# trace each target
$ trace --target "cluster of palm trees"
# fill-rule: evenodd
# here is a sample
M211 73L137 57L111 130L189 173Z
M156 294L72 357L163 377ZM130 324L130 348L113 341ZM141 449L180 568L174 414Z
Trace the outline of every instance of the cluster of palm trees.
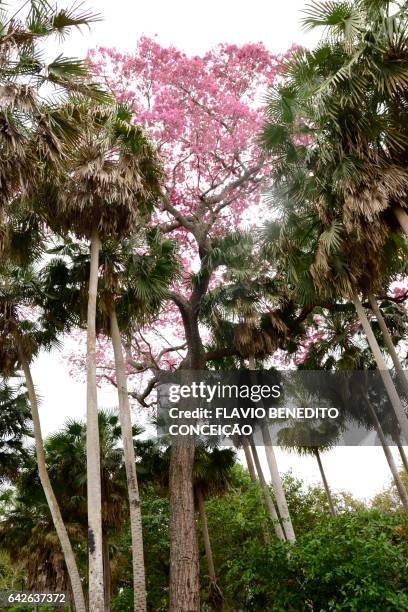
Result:
M123 343L128 345L136 331L154 320L166 299L175 300L183 319L188 351L180 367L194 370L246 368L253 371L266 364L278 349L293 357L319 318L325 333L311 345L300 368L314 370L378 369L398 422L399 434L395 440L406 468L403 443L408 443L407 383L397 348L405 337L404 297L392 295L392 282L406 276L408 217L408 122L408 15L405 3L376 0L312 3L306 10L305 27L324 26L328 32L314 51L299 49L286 61L284 78L270 91L262 142L271 164L270 201L275 218L254 237L239 232L223 237L202 234L199 219L188 220L199 246L201 265L188 300L171 291L181 272L174 241L149 224L152 214L165 199L161 161L150 140L125 106L117 104L92 80L84 62L60 57L45 65L39 48L47 38L93 22L99 17L77 9L55 10L44 0L32 0L13 15L1 14L0 49L0 342L0 408L11 418L0 432L2 462L0 479L14 478L23 455L29 405L35 444L35 458L26 456L22 490L39 504L37 509L21 498L2 529L2 539L10 549L22 546L34 563L27 565L30 587L70 590L77 612L110 610L111 583L107 532L126 522L121 501L127 495L132 549L134 611L146 611L146 584L137 465L138 453L142 458L141 478L159 478L163 492L170 495L170 610L199 610L198 558L195 525L196 509L201 521L210 585L209 601L213 609L222 609L222 595L217 584L205 509L205 497L221 495L228 485L235 454L227 450L201 448L177 439L169 450L135 444ZM75 327L86 331L87 426L73 422L44 444L30 362L41 350L52 348ZM260 503L265 503L277 539L294 545L296 538L269 431L265 425L261 429L273 493L266 481L254 439L234 440L244 450L250 479L259 482ZM97 411L96 339L99 333L112 340L119 417ZM408 495L388 446L374 392L360 395L382 444L404 508L408 513ZM323 446L304 447L297 427L288 427L279 438L280 445L315 454L332 514L336 512L320 455ZM88 540L88 596L77 565L85 533ZM38 560L35 540L53 525L57 536ZM219 266L227 268L223 285L213 288L210 284L212 273ZM12 527L23 521L32 526L30 538ZM205 326L211 338L205 347L200 327ZM51 101L43 96L52 87L59 93ZM400 378L389 375L388 360L392 362ZM268 523L262 530L265 542L271 539ZM20 373L24 378L24 388L11 378ZM40 483L48 506L35 492ZM334 432L325 447L335 443L338 432Z

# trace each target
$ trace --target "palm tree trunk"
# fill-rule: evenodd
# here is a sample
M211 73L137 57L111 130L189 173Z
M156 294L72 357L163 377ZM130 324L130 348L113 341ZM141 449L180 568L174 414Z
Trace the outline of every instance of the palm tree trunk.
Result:
M111 608L111 598L112 594L111 589L111 569L110 565L109 544L108 538L106 532L103 535L103 554L104 576L104 581L105 603L105 611L110 612Z
M100 241L96 231L91 235L90 254L90 271L88 295L87 334L87 426L86 443L87 465L87 493L88 527L89 586L89 609L93 612L105 612L104 595L103 550L102 525L100 451L96 377L96 310Z
M118 397L120 422L122 435L129 501L132 545L134 604L134 611L141 612L146 612L146 591L141 511L136 468L136 463L133 440L131 416L125 368L120 334L115 307L113 307L110 318L112 343L114 352Z
M405 372L397 353L390 334L379 307L377 301L372 293L368 293L368 298L380 327L384 340L396 370L400 374L399 378L403 386L406 395L408 398L408 381L406 377Z
M385 436L375 411L370 401L367 398L365 402L371 416L372 420L381 442L383 450L391 472L405 512L408 512L408 493L399 474L398 469L395 462L389 447L387 444Z
M266 504L274 526L275 533L279 540L283 541L286 539L280 523L279 518L268 487L264 477L258 454L257 449L252 438L251 437L250 443L253 456L261 488L263 492Z
M212 609L217 612L223 609L223 596L216 582L216 578L211 543L210 539L206 514L205 509L205 501L201 489L197 487L196 494L201 526L208 569L208 573L210 582L210 592L208 600L212 602Z
M256 482L256 477L255 468L252 457L250 448L249 447L247 442L243 443L243 448L246 460L249 475L252 482Z
M50 511L54 526L58 536L63 553L70 581L75 604L76 612L86 612L85 602L81 580L73 551L50 480L47 472L43 442L36 394L31 374L29 363L25 356L24 350L19 339L17 339L18 346L21 365L24 373L31 409L33 424L36 453L39 476Z
M400 426L401 430L406 442L408 442L408 420L403 408L399 397L385 362L378 344L358 295L354 293L353 300L357 313L366 335L370 347L375 359L376 363L395 413Z
M248 471L252 483L257 483L257 478L256 476L254 463L252 457L251 450L247 439L245 439L243 445ZM270 544L270 535L267 524L262 520L262 532L263 540L265 544ZM263 503L262 496L258 489L257 495L261 504Z
M408 216L406 212L402 207L398 206L393 208L393 212L401 227L406 235L408 236Z
M288 509L285 496L277 467L276 460L271 443L270 436L269 438L269 447L265 440L264 428L262 426L262 430L266 455L272 483L274 489L275 497L279 513L282 520L284 535L284 539L291 541L295 541L295 536ZM249 356L249 370L256 370L256 364L254 356ZM272 503L274 512L276 515L276 511L261 469L261 471L267 493ZM251 445L252 451L256 453L255 461L258 459L259 468L261 468L256 448L252 441ZM269 431L268 431L266 436L269 436ZM268 506L270 504L267 497Z
M272 484L274 491L279 513L282 520L283 527L287 540L291 542L295 542L296 538L288 507L286 497L278 469L277 463L269 431L266 425L261 425L262 433L266 456Z
M216 578L211 545L208 528L208 525L205 510L205 505L203 496L201 490L198 488L196 492L197 501L200 518L201 526L203 537L206 556L208 568L209 579L215 582Z
M397 446L403 465L407 473L408 473L408 459L405 453L405 451L402 445L401 444L399 437L397 440Z
M170 536L170 593L169 612L200 612L198 576L199 572L198 550L195 523L195 516L193 482L193 469L195 449L193 440L177 436L172 443L171 451L169 484L170 492L170 524L169 528Z
M331 493L322 463L319 450L319 449L314 447L313 452L317 460L319 469L325 490L329 506L330 513L335 517L336 513Z

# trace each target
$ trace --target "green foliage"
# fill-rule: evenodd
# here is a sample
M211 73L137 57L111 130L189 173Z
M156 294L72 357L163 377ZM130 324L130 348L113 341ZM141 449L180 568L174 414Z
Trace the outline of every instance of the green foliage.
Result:
M408 578L406 570L408 551L408 540L407 533L408 523L406 515L389 515L374 511L364 511L353 513L347 513L321 522L312 530L301 537L298 544L294 549L291 564L302 585L299 591L304 601L313 601L315 610L342 610L365 611L377 610L398 611L406 610L408 606Z

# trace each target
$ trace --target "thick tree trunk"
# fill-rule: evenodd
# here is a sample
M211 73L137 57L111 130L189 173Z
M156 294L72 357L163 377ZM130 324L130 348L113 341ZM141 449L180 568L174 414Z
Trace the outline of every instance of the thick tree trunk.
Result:
M294 542L296 541L295 534L288 507L286 497L278 469L277 463L269 431L266 425L262 425L261 427L266 456L272 484L274 491L278 509L282 522L287 541Z
M370 347L375 359L376 363L384 384L398 421L403 435L406 442L408 442L408 421L396 389L386 365L379 346L371 327L363 307L357 294L353 294L353 300L357 313L366 335Z
M103 555L104 577L104 582L105 604L105 612L110 612L111 608L111 594L112 596L111 588L111 569L110 565L109 544L108 538L106 532L103 535Z
M327 498L330 512L334 517L336 514L333 501L328 483L323 466L321 459L319 449L314 447L313 452L317 460L319 469L323 483Z
M134 604L134 611L141 612L146 612L146 591L141 512L136 467L136 461L133 441L131 415L127 385L127 380L123 356L120 333L115 309L112 309L110 318L112 343L114 351L120 422L122 435L129 501L132 548L133 572Z
M212 609L217 612L223 609L223 596L216 582L215 570L211 545L205 508L205 500L199 487L196 491L197 503L198 507L206 557L208 569L208 573L210 584L210 591L208 599L211 604Z
M195 511L193 481L193 470L195 451L195 440L191 437L176 437L172 441L169 478L170 494L170 602L169 608L170 612L199 612L200 606L199 559L195 517ZM179 307L182 316L188 351L184 367L189 368L192 372L205 370L204 351L201 340L198 323L198 309L199 301L192 307L193 295L189 302L184 301Z
M91 237L90 254L90 269L88 303L87 324L87 429L86 442L87 464L87 498L88 520L88 547L89 569L89 609L93 612L105 612L104 595L103 550L102 527L101 490L100 449L99 433L96 376L96 310L100 241L98 236L95 232Z
M199 612L200 608L199 595L199 573L198 550L195 523L193 480L192 474L194 459L194 439L176 437L172 444L170 466L170 593L169 612Z
M25 356L24 350L19 340L19 352L21 365L24 373L31 409L33 424L36 453L39 476L50 511L54 526L59 539L71 584L72 591L77 612L85 612L86 608L85 603L81 580L73 551L61 514L58 503L51 485L46 466L45 456L36 394L28 361Z
M399 379L403 387L404 392L408 399L408 381L406 377L405 372L397 353L390 334L377 302L373 294L369 292L368 298L376 318L379 324L386 346L393 362L395 368L399 374Z
M398 206L393 209L394 214L398 221L402 229L407 236L408 236L408 216L405 210L401 207Z
M398 470L390 449L387 444L385 436L375 411L370 401L366 399L365 403L368 409L374 425L381 442L383 450L391 472L405 512L408 512L408 493L399 474Z
M286 539L280 523L279 518L268 487L264 477L258 454L257 449L252 439L251 439L250 443L253 456L261 488L263 492L266 504L274 526L275 533L279 540L283 541Z
M408 459L405 452L404 448L401 444L400 440L398 438L397 443L397 447L405 470L408 474Z

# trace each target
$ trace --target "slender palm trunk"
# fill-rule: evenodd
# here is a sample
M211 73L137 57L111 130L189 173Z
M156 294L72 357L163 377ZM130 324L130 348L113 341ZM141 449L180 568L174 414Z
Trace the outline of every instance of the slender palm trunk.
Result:
M208 573L210 582L210 593L208 598L211 603L213 610L219 612L223 607L223 596L216 582L215 568L214 564L211 544L208 527L207 519L205 509L205 501L202 492L199 487L196 491L196 495L200 519L201 526L208 569Z
M208 526L205 509L205 504L203 496L201 490L198 488L196 492L197 501L200 518L201 526L203 537L208 569L208 573L210 580L215 582L216 579L215 570L209 533Z
M404 232L408 237L408 216L406 212L402 207L398 206L394 207L393 211L395 216Z
M243 444L243 447L247 465L249 475L252 482L256 484L257 480L254 464L249 443L246 438ZM270 535L267 524L262 520L262 532L263 540L265 544L270 544ZM257 495L261 504L263 504L262 494L257 490Z
M31 409L33 423L35 444L39 476L50 511L54 526L58 536L63 553L71 585L75 606L77 612L85 612L86 608L85 603L81 580L73 551L50 480L47 472L43 442L36 394L31 374L29 363L25 356L23 348L19 341L19 352L21 365L24 373Z
M188 438L184 439L179 436L173 440L171 451L169 484L170 488L170 598L169 612L199 612L200 608L198 579L199 575L198 549L195 522L193 482L193 469L195 449L193 440Z
M105 611L110 612L111 608L112 585L111 584L111 569L110 565L109 544L108 538L106 532L103 535L103 555L104 577L105 601Z
M278 469L276 458L269 431L267 425L263 425L261 427L266 456L272 484L274 491L279 513L281 517L286 539L291 542L295 542L296 538L287 503L286 497Z
M288 507L284 490L282 484L271 439L268 428L263 423L261 426L262 433L266 456L272 484L274 490L276 502L282 523L285 536L288 541L295 542L296 539ZM253 356L249 356L249 370L255 370L256 366L255 360Z
M89 609L93 612L105 612L104 595L103 550L102 525L100 451L96 377L96 310L98 279L100 241L96 232L91 236L90 255L90 269L88 303L87 324L87 427L86 442L87 464L87 498L88 520L88 547L89 569Z
M406 472L408 473L408 459L405 452L404 447L402 446L400 441L398 437L397 442L397 447L404 467Z
M254 463L252 458L251 451L247 442L243 443L243 448L247 465L248 472L251 480L252 482L256 482L256 476Z
M405 511L408 512L408 493L399 474L398 470L390 449L386 442L386 438L376 413L370 401L366 399L365 403L368 409L374 425L380 439L384 453L390 469L403 506Z
M127 385L127 380L123 356L120 333L115 308L113 308L110 315L111 333L115 362L118 396L120 421L124 452L124 456L128 490L130 514L130 518L132 545L134 604L134 611L141 612L146 612L146 591L141 510L136 468L136 463L133 440L131 415Z
M331 493L325 473L321 459L319 449L314 447L313 452L316 458L323 483L325 490L329 506L330 513L335 517L336 513Z
M376 363L384 384L398 421L403 435L406 442L408 442L408 421L396 389L386 365L379 346L358 295L354 293L353 300L357 313L366 335L370 347L375 359Z
M407 398L408 396L408 381L406 377L405 372L397 353L390 334L377 302L373 294L369 292L368 298L376 318L379 324L386 346L393 362L395 368L399 375L399 380L400 380Z
M277 512L268 487L264 477L257 450L252 438L251 437L250 443L253 456L259 480L264 496L267 507L272 520L276 536L279 538L277 539L284 541L286 538L281 526Z

